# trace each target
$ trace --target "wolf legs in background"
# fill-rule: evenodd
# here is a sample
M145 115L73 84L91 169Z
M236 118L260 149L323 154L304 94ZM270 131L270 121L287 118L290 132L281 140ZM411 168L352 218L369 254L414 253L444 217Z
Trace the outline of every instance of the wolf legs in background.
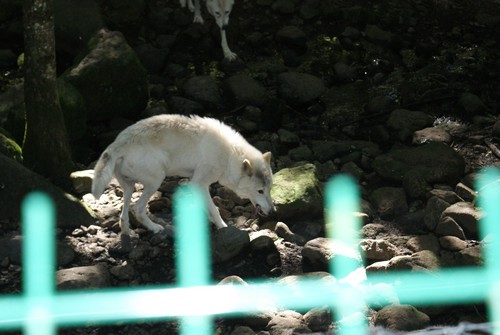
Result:
M237 55L233 52L230 49L227 42L226 31L228 25L229 17L235 0L206 0L206 4L208 12L214 17L218 26L219 26L221 38L221 45L225 58L231 61L236 59ZM188 6L189 10L193 12L194 10L194 23L205 23L201 15L201 11L200 0L190 0L179 0L182 7Z

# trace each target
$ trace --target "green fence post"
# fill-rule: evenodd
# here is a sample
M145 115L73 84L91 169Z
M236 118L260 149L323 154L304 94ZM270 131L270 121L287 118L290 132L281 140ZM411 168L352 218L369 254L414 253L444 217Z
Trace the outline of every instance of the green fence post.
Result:
M211 254L209 244L210 236L206 208L206 200L200 190L195 185L182 185L176 192L174 198L174 206L173 210L176 224L175 230L176 252L176 268L177 272L178 286L184 288L188 287L205 286L210 284L211 268L210 264ZM213 334L213 321L211 316L194 315L182 317L180 321L181 334L186 335L209 335ZM194 295L191 302L194 307L197 302ZM166 303L177 303L175 302L164 302Z
M23 294L28 304L26 305L25 335L42 334L46 335L55 334L55 325L53 324L51 308L55 287L55 213L53 201L45 194L37 192L28 195L22 205L22 211L23 253L22 258Z

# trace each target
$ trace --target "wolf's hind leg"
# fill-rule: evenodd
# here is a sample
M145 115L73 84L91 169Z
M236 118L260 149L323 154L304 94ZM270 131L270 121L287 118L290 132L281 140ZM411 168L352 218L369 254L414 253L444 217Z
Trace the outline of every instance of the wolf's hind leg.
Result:
M150 198L156 191L159 187L161 183L161 179L158 184L144 184L144 189L142 194L138 201L135 203L134 213L138 221L142 224L149 230L155 233L159 232L164 229L161 225L155 223L147 216L146 207L148 202Z
M130 235L129 216L129 211L131 199L134 189L135 183L122 177L118 175L116 177L123 191L123 205L119 223L122 234Z

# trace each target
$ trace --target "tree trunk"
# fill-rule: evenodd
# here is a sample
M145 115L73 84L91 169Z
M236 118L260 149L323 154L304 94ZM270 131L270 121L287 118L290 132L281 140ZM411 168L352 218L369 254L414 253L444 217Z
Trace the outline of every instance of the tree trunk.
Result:
M57 185L67 190L71 188L71 184L69 176L72 168L71 153L63 115L58 98L56 83L55 39L54 34L53 0L24 0L24 19L25 76L24 86L26 110L26 130L23 148L24 163L29 168L48 178Z

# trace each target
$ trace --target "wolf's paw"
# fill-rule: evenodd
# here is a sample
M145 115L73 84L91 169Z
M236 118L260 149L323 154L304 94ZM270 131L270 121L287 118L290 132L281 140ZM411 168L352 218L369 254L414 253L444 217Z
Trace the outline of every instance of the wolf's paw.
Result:
M194 18L193 22L196 23L204 24L202 23L204 23L204 19L200 16L202 15L195 15Z
M238 58L237 54L231 51L227 51L225 52L224 53L224 58L229 61L233 61L237 59Z
M154 224L153 226L149 227L150 228L148 229L154 233L158 233L164 230L164 227L158 224Z

